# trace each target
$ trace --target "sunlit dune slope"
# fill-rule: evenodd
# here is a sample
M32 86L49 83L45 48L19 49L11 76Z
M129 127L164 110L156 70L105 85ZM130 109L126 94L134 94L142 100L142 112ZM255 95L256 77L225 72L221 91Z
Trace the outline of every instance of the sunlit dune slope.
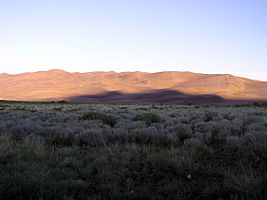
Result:
M170 95L171 102L175 102L179 96L187 97L185 95L191 96L200 95L215 95L226 100L244 100L263 101L267 100L267 82L252 80L225 74L203 74L188 72L178 72L170 71L153 73L139 72L121 72L123 73L110 72L70 73L62 70L51 70L29 73L25 73L14 75L4 74L0 74L0 100L43 101L62 100L62 99L75 101L75 97L105 94L116 91L120 94L113 95L128 95L126 99L138 99L134 95L146 94L164 90L171 91L175 91L180 92L175 95L172 93L162 93L167 104L168 95ZM150 99L148 95L146 99ZM153 98L160 98L154 96Z

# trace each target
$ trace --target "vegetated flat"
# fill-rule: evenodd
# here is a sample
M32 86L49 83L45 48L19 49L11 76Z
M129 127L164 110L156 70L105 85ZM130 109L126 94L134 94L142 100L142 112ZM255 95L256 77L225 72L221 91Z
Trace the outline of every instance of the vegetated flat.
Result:
M203 74L188 72L182 72L168 71L155 73L137 72L123 72L121 73L111 72L70 73L62 70L50 70L31 73L26 73L14 75L4 74L0 74L0 99L5 100L34 101L44 101L67 100L71 102L88 103L144 103L155 103L184 104L188 103L199 104L231 104L252 102L259 101L267 101L267 82L252 80L234 76L227 74Z
M48 103L22 103L0 102L0 199L128 199L267 199L267 109L263 106L229 106L225 107L203 106L151 105L70 104Z

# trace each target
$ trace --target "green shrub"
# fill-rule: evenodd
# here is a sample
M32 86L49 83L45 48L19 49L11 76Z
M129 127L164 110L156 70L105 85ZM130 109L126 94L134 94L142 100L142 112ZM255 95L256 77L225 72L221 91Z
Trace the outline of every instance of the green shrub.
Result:
M62 100L60 101L56 102L58 103L64 104L68 103L66 100Z
M153 167L159 169L165 169L178 170L180 168L180 164L178 160L169 152L165 151L161 150L163 151L153 153L149 156L149 160Z
M217 112L211 111L209 111L205 113L204 121L207 122L214 120L214 118L218 117L219 115L219 113Z
M22 111L26 110L26 107L16 106L12 109L15 110L22 110Z
M212 150L208 145L204 144L199 144L195 146L193 150L195 155L196 159L201 160L206 160L211 158L213 154L213 151Z
M185 140L193 137L192 132L192 130L190 126L188 125L182 124L181 123L177 124L174 128L174 131L176 135L177 139L178 137L180 141L183 142Z
M56 107L52 109L55 111L62 111L63 108L61 107Z
M151 125L153 123L159 123L161 120L159 116L153 113L143 113L145 114L140 114L136 115L133 119L135 121L144 121L147 125Z
M81 119L86 120L100 120L105 124L107 124L113 127L116 123L116 119L113 116L104 114L102 113L92 112L90 112L86 114L81 117Z

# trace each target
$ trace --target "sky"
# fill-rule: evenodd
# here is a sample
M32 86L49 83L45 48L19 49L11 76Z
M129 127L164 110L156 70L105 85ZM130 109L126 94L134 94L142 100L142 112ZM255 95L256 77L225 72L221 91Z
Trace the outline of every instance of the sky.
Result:
M112 71L143 71L147 72L170 71L189 71L201 73L217 73L232 74L267 81L267 0L261 0L0 0L0 73L8 73L13 74L53 69L61 69L71 72Z

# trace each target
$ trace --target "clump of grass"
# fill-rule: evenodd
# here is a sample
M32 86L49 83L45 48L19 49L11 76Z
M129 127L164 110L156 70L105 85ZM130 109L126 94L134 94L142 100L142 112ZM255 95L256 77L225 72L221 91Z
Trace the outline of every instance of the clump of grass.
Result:
M100 120L105 124L107 124L111 126L112 128L116 124L116 120L113 116L104 114L102 113L94 112L90 112L85 114L79 119L88 120Z
M138 114L132 119L135 121L144 121L147 125L151 125L153 123L159 123L161 120L159 116L153 113L146 113L142 114Z

